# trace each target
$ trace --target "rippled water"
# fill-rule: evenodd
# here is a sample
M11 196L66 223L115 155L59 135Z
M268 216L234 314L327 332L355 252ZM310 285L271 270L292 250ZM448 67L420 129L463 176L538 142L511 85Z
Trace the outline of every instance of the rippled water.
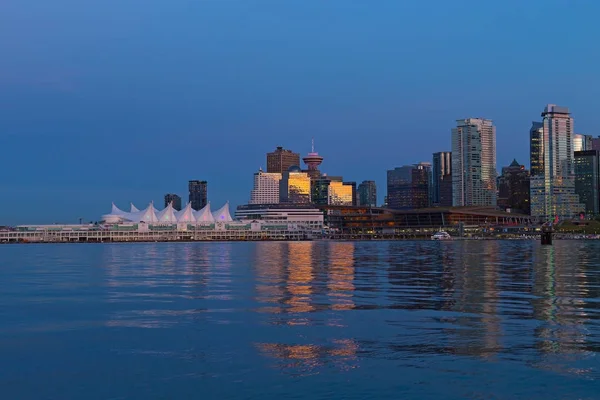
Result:
M314 242L98 244L52 245L6 245L0 247L0 392L5 399L342 399L596 399L600 397L600 242L557 241L552 248L525 241L475 241L469 242Z

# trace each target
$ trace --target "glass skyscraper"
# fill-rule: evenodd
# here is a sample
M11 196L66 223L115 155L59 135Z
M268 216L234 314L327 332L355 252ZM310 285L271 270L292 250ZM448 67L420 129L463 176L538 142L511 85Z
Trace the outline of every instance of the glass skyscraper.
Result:
M363 181L358 187L359 205L364 206L377 207L377 192L376 185L375 181Z
M195 210L200 210L207 205L207 181L191 180L188 185L189 193L189 202L191 203L191 207Z
M496 206L497 199L496 166L496 129L491 120L478 118L457 120L457 127L452 129L452 186L453 206Z
M452 206L452 200L442 201L445 200L442 195L443 182L445 179L451 181L452 167L452 152L438 152L433 154L432 172L431 201L432 205L437 206Z
M574 152L575 186L575 193L579 196L579 200L584 207L586 215L598 215L600 211L600 201L599 197L600 183L600 171L599 152L596 150L588 150L584 151L578 151Z
M542 126L542 139L537 141L538 135L531 135L531 162L532 166L530 187L531 215L538 218L542 222L553 221L572 218L583 209L575 192L574 165L574 144L573 121L568 108L557 106L549 103L542 114L543 119Z

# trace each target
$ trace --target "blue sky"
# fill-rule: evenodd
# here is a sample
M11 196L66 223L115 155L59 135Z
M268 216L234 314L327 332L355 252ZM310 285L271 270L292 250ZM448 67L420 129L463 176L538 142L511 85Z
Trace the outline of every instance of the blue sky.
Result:
M188 179L209 180L209 198L216 208L228 199L234 206L247 201L254 171L265 164L265 153L280 145L305 154L314 135L318 151L325 157L321 170L353 180L376 179L381 200L385 192L385 170L404 164L430 160L432 152L450 149L450 130L457 118L484 117L493 119L497 127L498 165L507 165L514 157L528 165L528 129L548 102L571 107L577 132L600 136L600 123L593 110L600 95L598 50L600 2L561 0L495 1L447 0L285 0L103 0L4 0L0 2L0 145L3 167L0 171L0 224L74 222L80 217L90 221L109 211L111 200L124 207L132 200L140 208L151 199L161 204L165 192L176 192L186 198Z

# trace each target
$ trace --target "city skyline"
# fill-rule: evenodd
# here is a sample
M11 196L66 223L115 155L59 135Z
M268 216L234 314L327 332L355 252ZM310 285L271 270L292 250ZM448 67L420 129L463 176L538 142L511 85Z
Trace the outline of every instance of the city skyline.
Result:
M448 130L457 118L482 117L492 119L497 128L497 170L515 158L528 165L528 130L543 104L553 103L570 107L577 122L577 133L598 136L600 129L593 100L598 90L598 54L588 51L600 29L593 19L600 4L575 4L560 1L493 3L466 0L458 4L441 1L417 2L384 1L350 5L340 0L324 3L312 1L292 3L267 1L252 8L240 2L200 2L192 6L182 2L146 1L142 15L134 4L107 2L82 6L61 0L33 15L26 3L10 1L0 4L0 24L3 34L16 40L0 43L0 89L0 146L6 150L2 160L10 167L0 178L0 210L0 224L88 220L96 218L110 202L143 204L150 199L161 205L164 193L176 193L186 199L186 181L199 178L209 181L211 202L245 204L252 186L251 174L264 166L264 153L280 145L304 155L310 151L310 138L315 137L317 150L325 159L319 169L354 181L375 180L383 200L386 169L430 160L433 152L450 151ZM561 19L549 41L546 26L534 23L541 17ZM565 51L549 65L538 63L560 45ZM465 64L464 49L477 49L478 56ZM456 27L456 11L472 23Z

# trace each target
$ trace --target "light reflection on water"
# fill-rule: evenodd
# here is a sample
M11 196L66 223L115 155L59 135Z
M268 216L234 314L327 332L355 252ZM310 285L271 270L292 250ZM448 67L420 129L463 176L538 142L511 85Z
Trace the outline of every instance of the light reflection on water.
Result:
M57 397L75 396L100 384L94 376L116 368L128 379L119 386L98 391L98 397L151 398L162 390L169 397L185 397L191 387L204 387L209 398L236 398L243 387L257 397L270 387L273 399L293 393L299 398L321 398L333 390L346 398L385 397L430 398L544 398L561 392L581 398L593 398L600 379L598 354L600 339L600 242L561 242L547 248L531 242L293 242L85 245L3 246L5 264L0 281L0 305L4 311L0 329L0 349L13 368L0 370L0 385L16 394L29 393L17 377L26 376L32 362L39 367L31 378L46 379ZM63 384L80 372L81 365L91 372L89 378L70 391ZM136 393L128 385L136 385L138 368L154 378ZM56 363L67 354L72 363L56 376ZM295 378L309 379L310 387L301 386ZM89 366L89 356L99 363Z

